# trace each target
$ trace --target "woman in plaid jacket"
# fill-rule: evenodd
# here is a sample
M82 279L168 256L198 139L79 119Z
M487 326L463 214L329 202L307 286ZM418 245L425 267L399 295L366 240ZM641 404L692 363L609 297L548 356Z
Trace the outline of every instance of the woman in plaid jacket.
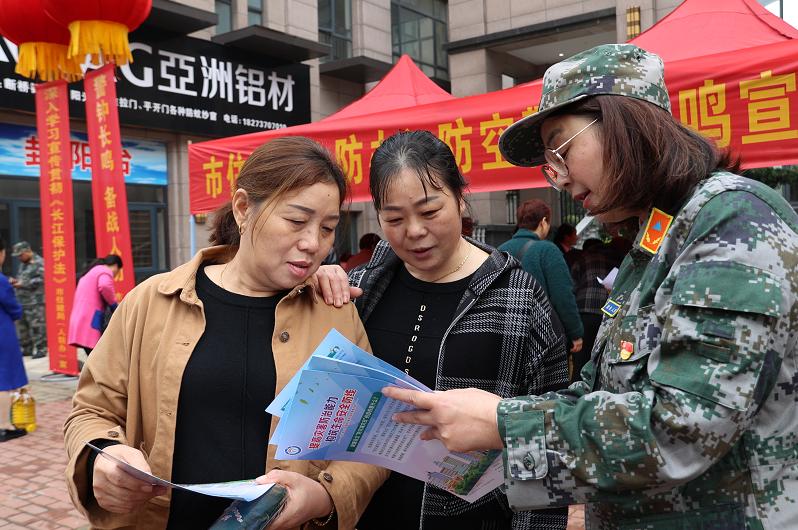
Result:
M447 145L426 131L409 131L393 135L378 148L371 162L370 187L385 239L376 248L369 263L350 272L349 283L365 291L355 302L366 329L375 355L400 368L436 391L472 387L503 396L545 392L568 385L566 354L560 326L540 285L508 254L461 236L461 218L465 208L463 193L466 184ZM547 529L566 528L567 509L512 513L500 488L471 504L434 486L394 473L377 493L358 524L358 530L425 528L438 530ZM319 272L320 283L327 303L342 302L341 269L333 266Z

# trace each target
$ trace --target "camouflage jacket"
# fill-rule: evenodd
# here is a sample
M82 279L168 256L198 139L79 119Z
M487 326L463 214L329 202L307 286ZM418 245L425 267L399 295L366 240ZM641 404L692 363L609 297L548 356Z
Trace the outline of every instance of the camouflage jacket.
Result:
M16 290L16 294L19 301L23 306L42 304L44 303L44 262L42 257L37 254L33 254L32 258L26 263L21 263L16 279L20 282L20 286Z
M582 379L564 391L502 400L498 409L499 430L506 446L504 453L508 501L517 510L587 502L587 528L658 529L784 529L798 526L798 376L795 351L798 332L798 216L778 193L763 185L729 173L718 173L701 183L676 216L656 255L639 248L642 231L622 267L610 297L621 305L613 319L605 316L590 361L582 371Z

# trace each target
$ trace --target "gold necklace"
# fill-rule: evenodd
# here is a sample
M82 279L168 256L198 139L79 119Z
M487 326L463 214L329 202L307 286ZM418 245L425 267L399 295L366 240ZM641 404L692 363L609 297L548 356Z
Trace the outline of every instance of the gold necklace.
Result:
M431 281L431 283L435 283L446 277L451 275L460 270L465 264L469 258L472 250L473 246L469 244L469 248L464 258L455 268L443 275Z
M220 286L221 288L227 290L224 288L223 281L223 275L226 270L227 266L229 265L230 261L228 261L224 266L221 272L220 273Z

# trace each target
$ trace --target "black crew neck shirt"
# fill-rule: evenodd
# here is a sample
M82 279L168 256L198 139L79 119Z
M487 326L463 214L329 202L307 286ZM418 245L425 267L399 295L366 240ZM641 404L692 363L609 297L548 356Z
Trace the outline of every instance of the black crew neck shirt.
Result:
M172 483L204 483L251 479L264 474L271 416L264 411L275 395L276 374L271 343L275 322L275 307L285 293L270 297L250 297L229 292L212 282L201 267L197 273L196 290L204 308L206 327L189 360L184 372L178 402L172 472ZM208 528L232 501L173 489L168 529L187 529Z
M415 278L402 265L365 324L368 336L374 355L405 371L428 387L435 389L439 350L445 333L454 319L456 310L473 276L447 283L430 283ZM393 472L388 479L376 493L357 525L358 530L382 530L419 528L424 482ZM456 522L454 528L464 528L461 522Z

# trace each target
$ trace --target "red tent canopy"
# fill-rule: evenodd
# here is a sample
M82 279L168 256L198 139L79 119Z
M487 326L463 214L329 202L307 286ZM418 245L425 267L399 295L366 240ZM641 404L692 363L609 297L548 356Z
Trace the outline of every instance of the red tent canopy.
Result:
M782 42L798 38L798 31L780 18L772 14L755 0L687 0L645 32L629 42L659 55L666 62L693 58Z
M687 0L676 10L633 42L665 57L665 72L675 118L742 156L743 168L798 164L798 46L798 31L760 8L754 0ZM376 105L379 111L361 115L358 101L322 122L193 144L189 146L191 212L198 213L212 211L227 200L244 159L253 149L274 137L303 134L317 139L337 155L350 181L353 201L369 201L368 172L371 155L385 137L404 129L429 129L449 145L473 192L539 187L547 185L539 169L513 167L502 158L498 149L498 137L510 123L536 110L542 88L540 80L505 90L462 98L445 98L413 107ZM769 33L772 41L742 50L736 43L748 26L759 29L760 38ZM692 20L713 20L710 25L727 31L699 34ZM390 101L385 93L397 84L382 81L374 90L382 101ZM685 40L694 42L692 56L679 58ZM736 10L709 11L716 6L738 5ZM357 112L344 115L353 106Z
M403 55L396 64L375 87L358 100L350 104L322 121L328 121L372 114L395 109L411 107L450 100L455 98L427 77L416 65L408 55Z

